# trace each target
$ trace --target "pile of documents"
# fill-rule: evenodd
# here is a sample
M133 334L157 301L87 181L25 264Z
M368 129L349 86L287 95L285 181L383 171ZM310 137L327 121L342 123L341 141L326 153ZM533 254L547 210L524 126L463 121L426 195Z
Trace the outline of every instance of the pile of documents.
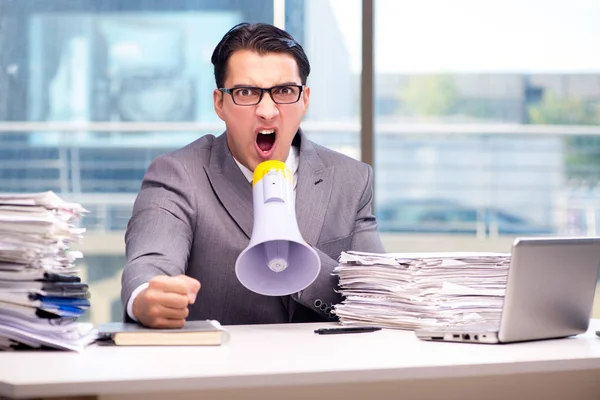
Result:
M68 250L71 244L81 241L85 229L76 226L85 211L79 204L67 203L51 191L33 194L14 194L0 195L0 350L51 348L80 351L96 339L97 334L92 324L75 321L90 307L88 285L82 282L74 265L76 259L82 257L82 253Z
M462 325L472 323L499 324L510 261L510 254L498 253L398 253L377 254L358 252L343 252L340 257L340 263L333 273L339 277L340 292L345 298L342 303L335 306L335 311L343 325L372 326L401 329L412 329Z

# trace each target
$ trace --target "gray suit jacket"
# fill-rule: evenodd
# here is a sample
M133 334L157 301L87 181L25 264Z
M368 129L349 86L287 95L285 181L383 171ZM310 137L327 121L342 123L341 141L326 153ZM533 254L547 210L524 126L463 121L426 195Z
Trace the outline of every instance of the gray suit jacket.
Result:
M296 214L300 231L306 241L315 247L321 260L321 271L315 282L301 292L290 296L272 297L252 293L238 282L234 269L236 258L248 244L252 233L253 219L252 188L230 154L225 134L215 137L211 135L204 136L183 148L156 158L146 172L125 236L127 262L122 275L122 300L124 309L133 290L157 275L171 275L186 274L199 280L202 285L194 304L190 306L189 320L215 319L225 324L275 323L332 320L331 306L341 302L341 297L336 291L338 280L331 274L342 251L351 250L383 252L383 246L376 231L377 225L371 208L373 188L372 167L311 142L299 131L293 143L300 146L296 203Z

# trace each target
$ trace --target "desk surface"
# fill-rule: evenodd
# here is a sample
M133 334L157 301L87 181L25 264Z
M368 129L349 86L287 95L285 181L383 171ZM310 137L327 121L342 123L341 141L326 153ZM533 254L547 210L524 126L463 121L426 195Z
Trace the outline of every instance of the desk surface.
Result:
M600 338L593 333L600 328L600 320L592 320L590 329L586 334L564 339L500 345L425 342L418 340L412 331L386 330L370 333L335 335L315 335L312 330L333 324L298 324L229 326L230 338L228 343L218 347L120 347L91 345L83 353L63 352L0 352L0 396L20 398L42 396L94 395L175 390L196 390L230 388L250 388L289 385L304 385L324 383L369 382L392 380L431 379L561 371L600 370Z

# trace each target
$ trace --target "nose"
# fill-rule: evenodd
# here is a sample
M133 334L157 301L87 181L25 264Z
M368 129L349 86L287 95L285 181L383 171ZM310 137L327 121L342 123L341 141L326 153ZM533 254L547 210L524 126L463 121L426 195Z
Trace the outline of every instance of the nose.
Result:
M268 93L264 93L263 97L259 103L256 108L256 112L259 117L264 120L271 120L275 118L279 114L279 110L276 103L274 103Z

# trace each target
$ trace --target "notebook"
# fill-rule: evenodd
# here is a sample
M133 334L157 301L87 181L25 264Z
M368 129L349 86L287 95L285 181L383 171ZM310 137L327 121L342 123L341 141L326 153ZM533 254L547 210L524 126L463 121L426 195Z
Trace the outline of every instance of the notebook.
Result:
M148 328L136 323L129 323L113 322L100 325L98 331L100 340L109 341L116 345L123 346L217 346L223 344L227 336L227 331L221 326L219 322L212 320L206 320L202 321L187 321L183 328L171 329L162 329Z
M471 325L455 327L424 328L414 331L419 339L457 342L494 343L506 343L567 337L585 332L589 326L600 263L600 237L589 237L585 238L517 238L513 244L511 262L500 324L492 327Z

